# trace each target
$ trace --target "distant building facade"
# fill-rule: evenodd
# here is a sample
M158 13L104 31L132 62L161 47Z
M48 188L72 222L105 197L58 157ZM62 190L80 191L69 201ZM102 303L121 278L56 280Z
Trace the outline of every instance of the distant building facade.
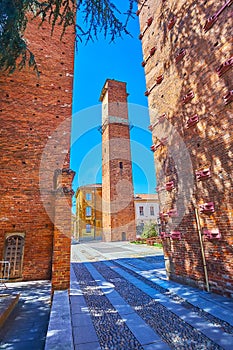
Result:
M152 223L159 223L159 203L158 194L136 194L134 197L135 214L136 226L136 230L137 236L140 236L142 233L145 225Z
M93 184L91 185L82 186L77 189L76 196L76 216L72 216L73 237L78 241L97 240L101 240L103 232L102 221L103 214L102 211L102 184ZM159 223L159 203L157 194L138 194L134 196L135 217L136 231L137 235L141 235L143 229L146 224L155 223Z
M87 240L98 240L102 238L102 184L92 184L88 185L79 187L76 193L76 227L74 235L74 238L80 241Z
M76 216L77 215L73 214L71 216L71 234L72 238L75 238L77 236L76 231L76 226L77 228L76 221Z

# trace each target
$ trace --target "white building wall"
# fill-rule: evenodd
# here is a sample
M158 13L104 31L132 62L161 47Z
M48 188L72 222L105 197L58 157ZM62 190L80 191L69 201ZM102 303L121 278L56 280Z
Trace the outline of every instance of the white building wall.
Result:
M136 200L135 205L135 215L136 221L137 223L141 223L143 221L144 223L148 223L153 221L157 222L157 218L159 218L159 204L154 202L137 202ZM154 209L154 215L151 215L150 208L153 207ZM145 215L140 215L140 207L143 207L143 214Z

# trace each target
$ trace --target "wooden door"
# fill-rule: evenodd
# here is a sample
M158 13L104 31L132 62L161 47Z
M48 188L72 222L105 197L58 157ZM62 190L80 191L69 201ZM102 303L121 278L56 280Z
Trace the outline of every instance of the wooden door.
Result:
M17 235L11 235L6 239L5 252L5 260L10 262L10 278L18 278L22 277L22 271L23 253L24 241L24 237Z

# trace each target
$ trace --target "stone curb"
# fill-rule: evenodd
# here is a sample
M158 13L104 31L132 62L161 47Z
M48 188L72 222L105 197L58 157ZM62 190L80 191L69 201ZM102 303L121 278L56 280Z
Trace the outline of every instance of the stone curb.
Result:
M0 297L0 327L2 327L4 323L7 319L17 304L20 296L20 294L16 294L18 295L4 295Z
M68 290L63 291L55 291L53 296L53 300L51 310L49 323L48 330L46 337L46 341L44 350L72 350L74 349L72 332L71 317L70 305L69 300Z

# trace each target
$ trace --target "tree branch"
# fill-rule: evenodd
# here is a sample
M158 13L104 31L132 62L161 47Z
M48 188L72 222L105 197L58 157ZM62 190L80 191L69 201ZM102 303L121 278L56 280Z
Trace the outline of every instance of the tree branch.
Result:
M120 9L111 0L50 0L46 1L28 0L1 0L0 9L0 69L12 73L16 68L21 69L27 65L27 64L38 72L36 61L32 52L28 49L26 40L24 39L24 35L28 21L28 15L41 19L40 26L46 21L51 24L51 35L57 26L62 26L61 38L64 35L67 28L73 26L76 33L76 43L82 42L84 37L85 42L97 40L100 33L106 38L110 35L110 42L123 35L130 34L127 28L130 19L133 18L133 6L139 1L135 0L127 0L126 3L127 8L126 12L121 13ZM76 12L79 19L76 24Z

